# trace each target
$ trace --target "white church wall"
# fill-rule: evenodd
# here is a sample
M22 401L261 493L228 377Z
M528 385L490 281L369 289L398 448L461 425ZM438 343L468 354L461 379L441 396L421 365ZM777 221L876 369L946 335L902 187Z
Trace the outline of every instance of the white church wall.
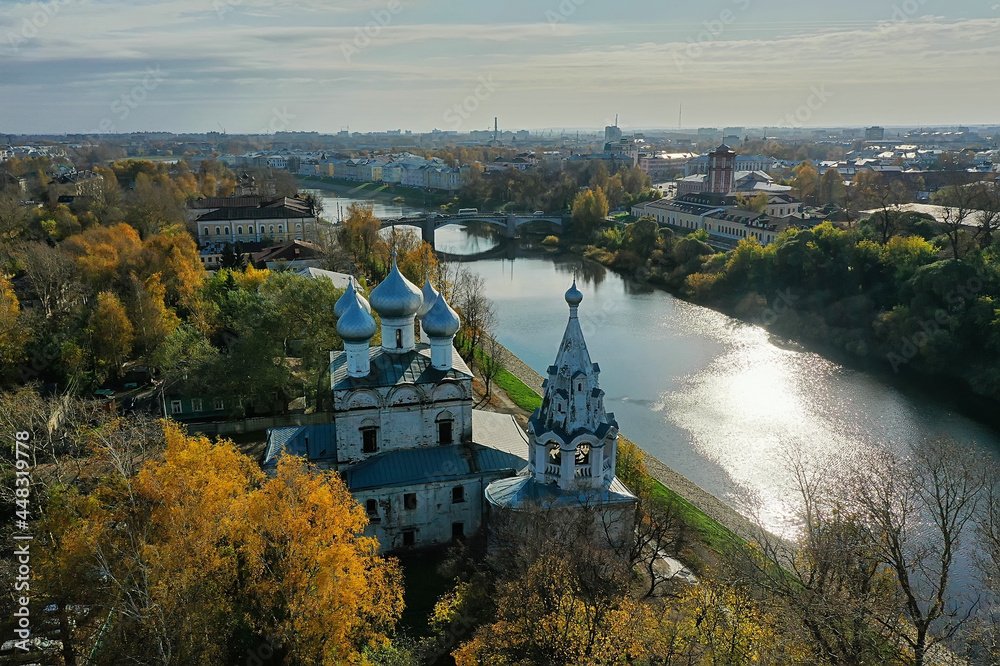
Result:
M364 508L372 498L378 503L377 518L371 519L365 530L365 535L378 537L381 552L404 549L404 532L413 531L413 547L419 548L450 543L453 538L453 525L461 522L464 535L469 536L478 531L482 522L485 485L505 475L492 475L487 477L469 478L458 480L443 479L417 485L357 491L352 494ZM406 509L406 494L416 494L416 508ZM453 489L462 486L463 502L453 502Z
M438 384L429 397L422 387L408 385L378 389L363 389L335 394L335 419L337 434L338 458L341 463L358 461L384 451L438 445L438 420L445 411L452 417L453 444L471 440L472 427L471 382ZM364 453L362 429L373 425L378 428L378 450L373 453Z

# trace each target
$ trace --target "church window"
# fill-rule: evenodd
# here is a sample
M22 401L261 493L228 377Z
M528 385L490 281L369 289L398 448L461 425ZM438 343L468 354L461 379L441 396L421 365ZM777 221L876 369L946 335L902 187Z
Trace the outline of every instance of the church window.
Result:
M417 507L417 497L416 493L405 493L404 496L404 509L409 510L415 510Z
M459 539L464 537L464 523L459 522L452 524L452 539Z
M465 503L465 497L464 486L457 486L452 489L452 503Z
M237 229L237 233L240 235L244 234L243 233L243 228L242 226L238 226Z
M209 228L207 227L204 228L204 234L202 235L208 236L209 234Z
M402 341L402 329L396 329L396 348L400 350L403 346Z
M403 542L403 547L411 546L415 546L415 534L414 530L410 529L411 530L405 530L402 532Z
M225 234L228 235L230 234L230 227L226 226L228 227L225 227Z
M575 455L575 465L590 465L590 444L582 444L578 446Z
M215 235L221 235L221 231L220 227L217 226L215 229Z
M362 453L375 453L378 449L378 440L377 433L378 431L376 427L365 427L361 429L362 435Z
M282 225L278 225L278 233L282 233L283 232L283 228Z
M561 465L561 450L557 447L552 447L549 451L549 463L555 465Z
M453 422L450 420L443 420L438 422L438 445L448 445L453 443Z
M378 505L377 500L373 499L368 499L366 502L366 511L369 517L378 517Z

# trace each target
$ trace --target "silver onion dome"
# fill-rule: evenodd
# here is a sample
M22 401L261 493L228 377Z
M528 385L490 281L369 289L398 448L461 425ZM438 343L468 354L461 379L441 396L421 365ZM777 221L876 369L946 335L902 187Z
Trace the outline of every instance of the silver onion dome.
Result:
M438 292L431 284L428 272L422 291L422 296L423 300L421 305L416 314L418 318L423 318L433 305L438 296Z
M364 299L356 289L354 285L354 279L352 278L344 293L336 303L334 309L334 315L339 319L344 313L355 298L359 301L363 309L370 313L371 307L366 299Z
M373 290L370 295L371 307L380 315L385 318L395 318L411 316L417 313L423 301L423 294L415 285L405 278L399 270L394 255L392 269L386 279Z
M583 294L577 288L575 279L570 289L565 294L565 300L571 307L575 307L579 306L583 299Z
M349 301L337 322L337 333L346 342L367 342L375 335L377 328L374 317L362 307L360 297L355 294L353 301Z
M451 338L458 332L461 324L459 316L447 303L442 293L437 298L422 320L423 327L430 338Z

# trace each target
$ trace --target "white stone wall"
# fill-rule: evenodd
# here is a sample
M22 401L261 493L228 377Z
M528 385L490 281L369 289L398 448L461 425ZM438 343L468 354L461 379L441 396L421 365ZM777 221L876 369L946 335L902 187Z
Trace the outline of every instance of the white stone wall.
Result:
M471 381L465 380L458 382L444 382L433 387L408 385L334 392L334 405L339 463L357 462L374 454L363 454L361 428L371 425L378 427L378 452L400 449L439 445L437 422L443 412L449 412L452 418L453 445L472 439Z
M419 548L449 543L452 539L452 527L454 523L463 523L464 535L469 536L478 531L482 522L485 485L503 475L456 480L433 480L419 485L358 491L352 494L364 509L368 499L375 499L378 503L378 517L370 520L364 535L378 537L381 552L401 549L403 545L403 531L414 530L414 547ZM404 495L415 492L417 499L416 509L404 509ZM464 487L464 502L453 503L453 488L460 485Z

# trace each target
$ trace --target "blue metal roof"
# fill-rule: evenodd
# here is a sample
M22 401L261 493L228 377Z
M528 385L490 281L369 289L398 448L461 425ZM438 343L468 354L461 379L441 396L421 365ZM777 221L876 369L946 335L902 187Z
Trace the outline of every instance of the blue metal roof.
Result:
M364 387L385 387L406 384L434 384L446 379L457 380L472 379L472 373L453 347L452 369L445 371L437 370L432 365L429 345L421 343L416 345L414 349L402 354L387 353L381 346L370 346L370 371L368 376L358 378L348 376L346 352L340 351L331 352L331 382L333 390L349 390Z
M548 507L557 506L593 506L599 504L634 504L638 499L616 476L608 488L577 489L563 490L555 483L541 483L532 476L522 476L498 480L489 484L485 492L487 501L496 506L515 509L532 505Z
M411 485L436 481L489 475L506 472L512 474L524 467L526 460L507 452L476 444L466 445L428 447L387 451L353 466L344 472L345 479L350 490L354 491L363 489Z
M266 466L275 464L278 457L284 453L304 457L311 461L336 461L337 457L336 429L334 423L327 424L292 427L272 428L267 431L268 438L264 464Z

